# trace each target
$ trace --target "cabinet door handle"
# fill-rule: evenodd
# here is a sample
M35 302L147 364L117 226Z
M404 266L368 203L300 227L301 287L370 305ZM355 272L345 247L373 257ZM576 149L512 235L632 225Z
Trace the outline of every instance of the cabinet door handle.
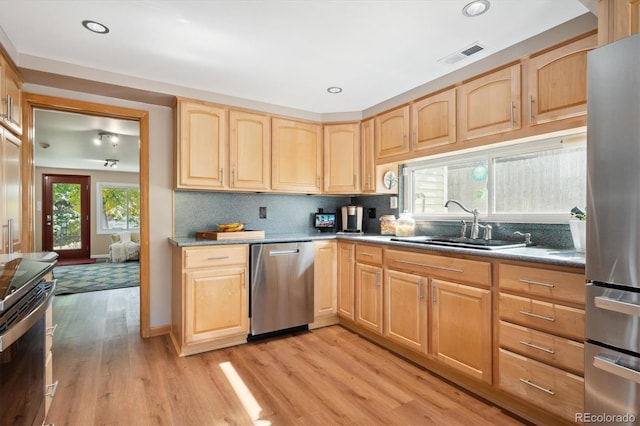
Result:
M376 272L375 273L375 286L378 287L380 286L380 272L378 271Z
M405 264L406 264L414 266L418 266L425 267L442 270L453 272L462 273L465 271L462 269L452 268L434 265L427 264L423 263L410 261L400 259L395 261L398 263Z
M549 389L543 387L534 383L527 379L519 378L520 381L534 388L542 391L550 395L555 396L555 392Z
M513 101L511 101L511 109L510 113L511 117L511 121L512 127L514 127L516 126L515 107L515 102Z
M555 284L551 283L542 282L524 279L520 279L519 281L523 283L528 284L536 285L552 288L556 287L555 286Z
M355 173L353 176L353 187L355 188L357 185L357 177Z
M529 121L532 122L533 122L534 118L533 110L534 100L533 96L530 96L529 103Z
M234 187L235 187L235 168L232 168L231 173L231 186Z
M436 289L437 291L437 288L432 282L431 289L432 304L434 304L437 302L436 293L437 295Z
M56 380L53 384L50 384L46 386L46 389L47 391L44 396L47 397L53 398L55 395L59 383L60 382Z
M372 189L371 180L371 173L368 173L367 181L367 185L368 189Z
M352 253L352 249L350 248L347 249L348 254L347 261L351 262L352 261L353 261Z
M551 354L554 354L555 352L553 349L547 348L542 347L534 344L530 342L524 341L519 341L519 343L525 346L538 350Z
M46 329L46 335L49 336L53 337L57 328L58 324L53 325L53 326Z
M420 300L424 298L422 291L423 280L421 278L418 282L418 299Z
M414 129L412 133L411 144L411 148L414 148L416 144L416 132Z
M552 322L556 321L554 317L545 316L526 311L519 311L520 314L535 318L544 320Z
M224 185L224 179L223 172L223 168L220 168L219 175L219 179L221 183L221 185Z

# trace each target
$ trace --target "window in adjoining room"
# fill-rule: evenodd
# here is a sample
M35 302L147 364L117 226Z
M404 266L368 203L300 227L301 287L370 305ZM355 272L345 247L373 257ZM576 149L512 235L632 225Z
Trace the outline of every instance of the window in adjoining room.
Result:
M140 192L139 185L135 184L109 183L97 183L97 198L96 196L98 220L97 221L98 226L97 233L113 233L114 231L129 230L138 230L140 226Z

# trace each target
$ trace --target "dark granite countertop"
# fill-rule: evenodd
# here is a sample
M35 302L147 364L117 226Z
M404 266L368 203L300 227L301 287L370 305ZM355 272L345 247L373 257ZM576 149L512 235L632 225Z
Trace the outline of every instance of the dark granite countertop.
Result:
M522 247L494 250L429 245L399 241L391 241L392 236L385 236L370 234L302 233L293 233L291 234L267 234L264 239L235 240L203 240L192 238L169 238L169 242L176 246L183 247L230 244L254 244L322 240L332 239L349 240L359 242L409 248L435 252L470 255L489 258L534 262L552 265L581 268L585 266L585 254L568 249L559 249L541 246Z

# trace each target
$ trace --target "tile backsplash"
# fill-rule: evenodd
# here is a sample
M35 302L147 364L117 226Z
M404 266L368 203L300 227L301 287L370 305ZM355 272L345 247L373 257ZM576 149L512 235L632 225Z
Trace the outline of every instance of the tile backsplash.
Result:
M330 196L239 193L223 193L184 191L174 191L174 231L175 237L194 237L196 231L213 230L217 229L217 224L222 223L239 221L244 223L247 229L263 230L268 233L303 233L314 232L313 221L313 214L317 212L319 208L323 208L325 212L337 212L342 205L349 204L350 197ZM262 220L259 216L260 207L266 207L266 218Z
M175 237L194 237L196 231L211 230L216 229L218 223L239 221L245 223L247 229L263 230L268 233L308 233L316 231L313 226L313 215L320 207L326 212L336 212L339 217L341 205L354 204L363 206L363 224L364 232L378 234L380 230L379 217L383 215L399 216L399 209L390 209L390 195L377 195L352 197L342 196L293 195L253 193L222 193L183 191L174 191L175 220L174 229ZM564 249L573 248L573 242L568 224L521 223L489 223L493 226L492 235L493 239L514 240L518 241L524 238L513 234L517 231L531 233L532 242L538 245ZM456 221L419 221L416 227L416 235L458 236L460 231L460 223ZM267 217L263 219L259 218L260 207L266 207ZM375 218L369 218L368 212L370 208L375 208Z

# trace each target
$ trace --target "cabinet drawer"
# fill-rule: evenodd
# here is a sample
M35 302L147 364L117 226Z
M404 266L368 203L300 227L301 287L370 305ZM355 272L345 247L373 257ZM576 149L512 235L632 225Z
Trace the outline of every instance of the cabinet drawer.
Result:
M585 300L585 285L586 283L584 275L538 268L501 264L499 267L499 287L501 291L506 289L536 296L542 296L552 298L557 300L578 303L584 306Z
M499 385L502 390L518 396L533 404L574 422L576 413L583 413L584 378L564 371L502 349L499 350Z
M584 340L584 310L572 308L558 304L540 301L539 300L516 296L500 293L499 300L499 306L500 318L504 320L517 323L525 326L578 340Z
M581 375L584 375L584 346L582 343L528 328L516 325L508 322L500 321L499 332L499 340L500 346L530 357L553 365L557 367L573 371Z
M455 258L398 250L389 249L385 251L385 266L390 269L401 270L424 276L439 277L459 282L465 282L490 287L491 281L491 265L486 262Z
M239 265L245 265L248 261L248 245L223 245L215 247L193 247L184 250L184 269L207 267L216 266Z
M373 264L380 265L382 264L382 247L376 246L357 244L356 247L356 262Z

